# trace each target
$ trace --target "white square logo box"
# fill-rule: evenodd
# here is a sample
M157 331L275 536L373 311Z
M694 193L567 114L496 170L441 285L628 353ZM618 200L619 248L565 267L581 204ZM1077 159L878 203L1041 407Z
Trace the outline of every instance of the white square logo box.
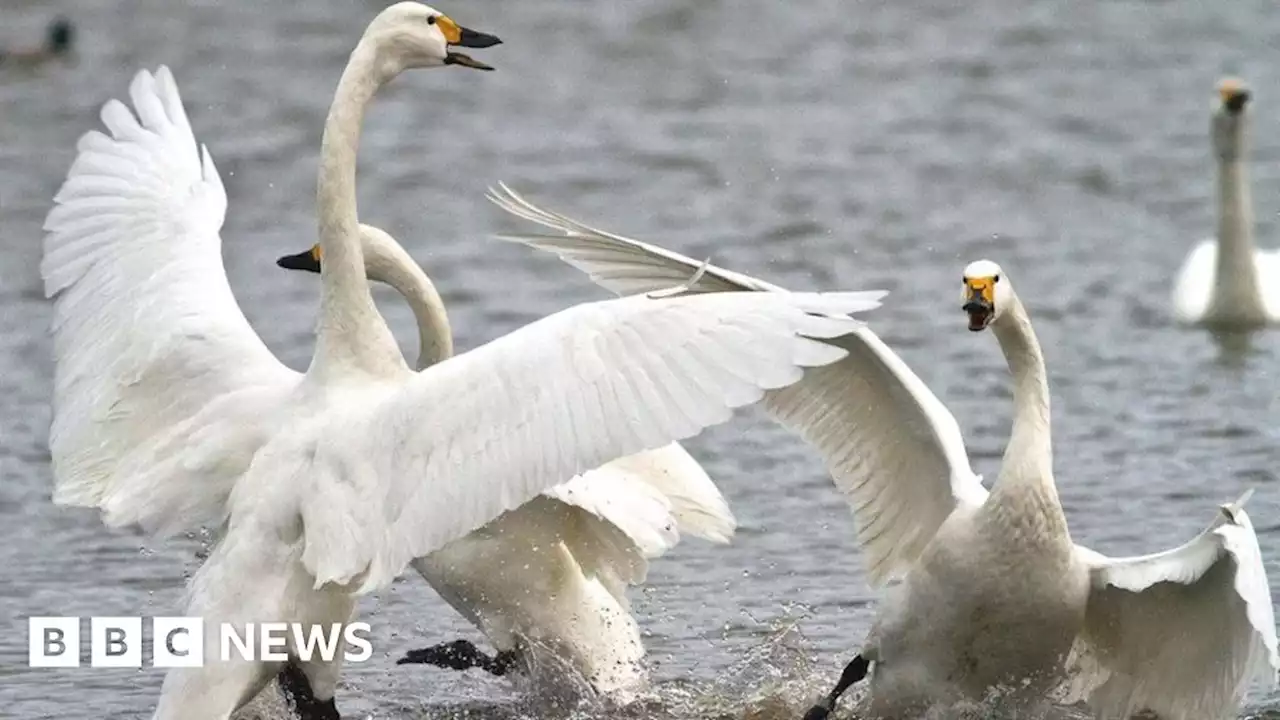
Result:
M204 630L203 619L196 617L155 617L152 621L153 636L152 641L153 666L160 668L185 667L199 667L203 665L204 657Z
M142 667L142 646L143 642L142 621L141 617L91 617L90 622L90 631L91 667L138 668Z
M57 668L80 667L80 622L78 617L65 617L33 616L28 619L29 650L29 667Z

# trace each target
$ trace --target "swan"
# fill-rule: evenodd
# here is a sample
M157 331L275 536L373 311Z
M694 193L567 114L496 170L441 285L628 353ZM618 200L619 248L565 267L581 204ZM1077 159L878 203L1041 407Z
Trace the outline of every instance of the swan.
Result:
M34 48L23 48L12 50L0 50L0 65L35 66L57 59L64 58L72 52L75 35L75 29L70 20L64 17L57 17L49 23L46 29L46 36L42 46Z
M1254 246L1254 219L1248 173L1250 111L1247 107L1252 94L1243 82L1235 78L1226 78L1218 84L1219 101L1212 117L1212 141L1217 163L1217 235L1198 244L1187 257L1177 277L1173 295L1174 315L1182 323L1221 329L1250 329L1280 322L1280 249L1262 250Z
M1035 704L1046 696L1089 703L1099 718L1122 718L1143 707L1168 720L1235 717L1253 677L1274 684L1279 663L1270 591L1253 526L1243 507L1250 493L1225 506L1205 531L1180 548L1142 557L1109 558L1072 542L1052 474L1047 373L1030 320L1007 275L992 261L976 261L963 270L963 301L971 330L994 333L1014 376L1014 424L999 476L990 492L973 472L955 417L891 349L866 326L835 341L850 353L843 360L808 373L800 383L767 393L762 405L776 419L816 446L853 509L872 584L891 587L883 611L858 654L846 667L833 692L805 715L808 720L825 718L845 690L872 671L871 716L916 717L921 706L964 699L983 701L997 685L1015 683L1008 704ZM554 253L607 289L625 295L667 285L700 264L674 252L594 228L536 206L502 185L489 198L507 211L562 233L509 235L503 238ZM689 292L782 291L779 286L707 264Z
M461 670L478 667L500 677L517 665L537 673L537 685L569 685L557 674L563 665L589 682L592 690L622 705L648 686L641 632L630 612L625 586L643 582L649 560L671 549L681 533L720 543L729 543L737 524L724 498L701 466L678 443L613 461L570 480L412 564L433 589L485 634L498 653L491 657L465 639L409 652L399 663L427 663ZM380 229L363 224L359 227L368 279L388 284L408 302L417 323L419 342L418 370L422 370L453 355L452 332L442 299L427 274L392 237ZM279 267L320 274L322 253L317 244L308 250L277 259Z
M224 720L261 690L283 662L220 654L220 627L284 621L302 634L327 633L352 619L357 597L387 587L414 558L423 557L581 472L618 458L688 438L813 369L839 360L846 353L827 341L863 326L851 316L878 307L882 291L677 297L667 293L576 305L416 373L408 368L370 293L358 231L354 165L363 113L378 88L406 69L451 66L491 69L454 49L499 43L418 2L400 2L381 11L366 28L341 77L323 132L317 195L319 241L324 257L316 344L311 363L301 375L280 363L246 322L222 269L220 231L226 211L226 193L208 150L197 144L169 69L139 72L129 86L133 108L111 99L100 113L108 132L87 132L46 221L41 273L53 305L54 391L50 437L55 503L99 508L109 527L133 526L157 536L219 526L219 539L189 584L185 615L203 618L201 666L170 668L164 679L153 720ZM319 702L312 716L337 718L334 692L344 656L342 641L328 661L290 638L285 650Z

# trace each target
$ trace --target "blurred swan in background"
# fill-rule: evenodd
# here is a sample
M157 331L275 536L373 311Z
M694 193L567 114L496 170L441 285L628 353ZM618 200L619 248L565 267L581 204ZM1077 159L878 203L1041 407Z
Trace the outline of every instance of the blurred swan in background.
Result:
M46 37L42 46L7 50L0 48L0 68L12 65L19 66L34 66L53 60L67 57L72 52L75 38L75 28L69 19L61 16L51 21L46 30Z
M930 705L989 700L993 688L1013 689L1003 701L1013 709L1037 705L1056 695L1064 702L1087 701L1101 718L1121 718L1145 708L1168 720L1235 717L1254 678L1274 684L1279 663L1270 591L1254 530L1243 506L1249 494L1226 506L1207 530L1183 547L1144 557L1108 558L1072 542L1053 479L1047 375L1040 349L1024 306L997 264L980 260L965 268L962 301L972 331L992 329L1014 376L1014 423L997 482L989 493L973 471L955 418L902 361L867 327L837 341L850 352L844 360L809 373L800 383L765 395L764 409L819 448L835 481L852 505L872 584L891 586L876 625L830 695L808 712L807 720L825 718L843 692L874 668L869 709L871 716L915 717ZM669 250L597 229L538 207L501 185L489 198L511 213L555 230L561 235L511 235L504 238L553 253L621 296L664 287L700 265ZM764 281L709 265L688 292L783 291Z
M87 132L47 220L42 269L46 294L54 299L54 415L50 438L56 502L101 508L108 526L135 525L159 535L211 526L225 529L190 585L186 615L204 618L203 665L168 671L154 719L223 720L257 694L283 663L219 655L221 626L289 622L306 637L329 636L353 617L357 595L387 587L414 558L426 556L575 475L612 460L689 437L814 368L839 360L845 352L823 341L862 326L847 315L878 307L882 292L742 296L737 294L655 299L648 296L577 305L416 373L409 370L370 293L358 231L355 172L362 116L377 90L405 69L451 66L491 69L452 48L492 46L498 38L468 30L429 6L401 1L377 14L352 52L325 122L317 194L319 237L324 259L316 348L305 375L281 365L247 323L222 270L220 231L226 213L226 193L207 150L197 145L170 72L139 73L129 87L134 110L113 99L101 111L108 132ZM318 701L307 717L337 718L334 694L345 652L341 637L331 654L289 636L285 650Z
M591 690L623 703L647 686L642 639L626 598L626 587L644 582L648 560L664 554L685 533L718 543L729 543L737 525L725 500L703 468L677 443L607 463L555 487L428 556L413 560L412 565L451 606L480 629L499 653L493 658L465 639L411 652L399 663L425 663L458 669L478 667L499 676L520 665L534 678L534 686L573 687L572 678L555 677L564 664L590 683ZM406 300L416 318L419 340L418 370L429 367L453 355L452 333L444 303L428 275L390 235L375 227L360 225L368 279L388 284ZM321 273L322 255L318 244L307 251L279 258L277 264L287 269Z
M1175 317L1182 323L1222 329L1249 329L1280 322L1280 249L1262 250L1255 247L1254 234L1255 223L1248 169L1250 112L1248 106L1251 96L1249 89L1239 79L1227 78L1218 84L1219 101L1212 118L1213 149L1217 163L1217 237L1201 241L1190 253L1178 274L1173 296Z

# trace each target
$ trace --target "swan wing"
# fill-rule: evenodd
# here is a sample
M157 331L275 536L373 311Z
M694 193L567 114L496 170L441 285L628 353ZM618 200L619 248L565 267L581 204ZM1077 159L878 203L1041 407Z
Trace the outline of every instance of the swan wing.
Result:
M724 293L656 300L642 296L579 305L537 321L485 345L432 366L408 382L389 387L376 399L365 389L315 431L303 460L291 468L304 530L303 561L318 583L359 581L363 592L391 583L411 558L423 556L571 477L615 459L680 440L729 419L733 409L759 401L764 391L799 381L804 369L837 361L845 352L816 339L844 335L862 324L843 315L875 308L883 292L814 294Z
M588 577L595 578L624 606L628 603L626 587L644 583L649 560L662 556L678 543L682 532L720 543L728 543L737 525L726 502L705 471L677 442L614 460L543 493L580 513L564 526L572 529L557 534Z
M498 189L491 188L487 197L506 212L557 231L564 235L502 235L500 239L517 242L558 255L563 261L587 274L597 285L623 296L665 289L685 283L703 264L664 248L591 227L571 218L536 206L501 182ZM783 291L781 287L742 274L709 265L689 289L694 292Z
M1255 251L1256 264L1259 280L1259 289L1262 295L1264 307L1269 318L1280 323L1280 249L1264 250L1260 249Z
M599 469L628 483L647 488L633 492L655 492L665 498L679 535L689 535L720 544L728 544L736 531L737 522L724 497L701 465L677 442L656 449L646 451L612 461Z
M1125 717L1144 708L1170 720L1235 718L1251 682L1258 678L1273 687L1280 664L1270 591L1252 523L1243 509L1248 493L1237 502L1222 506L1222 513L1204 533L1179 548L1153 555L1111 559L1082 547L1077 554L1090 570L1091 586L1084 630L1075 647L1076 674L1066 700L1087 700L1102 717Z
M597 476L590 478L586 474L544 493L544 497L557 499L567 512L559 518L548 517L545 532L563 543L586 578L596 580L624 607L629 607L627 588L645 583L650 560L663 554L677 544L678 536L669 504L664 497L645 486L629 484L606 493L601 484L613 485L615 478ZM526 504L520 510L540 503L540 498Z
M236 427L234 418L220 433L218 400L239 393L239 403L221 403L222 410L264 411L279 398L275 390L296 375L279 363L248 324L230 289L222 263L220 236L227 201L222 183L207 149L197 146L172 74L163 66L155 73L140 71L129 86L133 109L113 98L100 113L108 132L88 131L78 142L78 154L46 220L42 272L46 296L53 298L54 390L50 443L55 484L55 503L94 507L117 506L105 516L110 525L135 523L171 531L219 519L229 486L242 468L182 462L183 452L199 452L211 442L226 449L252 436ZM198 482L174 482L172 472L198 478ZM197 431L205 442L188 447Z
M1217 243L1215 239L1206 239L1197 244L1188 255L1176 277L1172 301L1175 318L1182 323L1192 323L1201 320L1208 309L1213 293L1215 267L1217 252Z
M988 493L972 470L955 417L903 361L866 327L832 341L849 352L842 361L809 371L801 382L767 393L762 405L773 417L819 449L835 481L852 506L871 581L880 585L908 569L948 516L959 505L981 505ZM490 191L490 199L508 212L556 230L564 235L519 235L504 238L554 253L590 276L599 285L621 295L652 291L686 280L697 271L703 270L687 289L690 293L751 290L787 292L776 285L697 261L657 246L588 227L583 223L537 207L506 187Z
M636 481L632 475L624 469L609 463L554 487L543 494L613 525L629 540L642 558L657 558L678 544L679 534L670 501L661 493L646 483ZM642 576L636 582L644 581Z

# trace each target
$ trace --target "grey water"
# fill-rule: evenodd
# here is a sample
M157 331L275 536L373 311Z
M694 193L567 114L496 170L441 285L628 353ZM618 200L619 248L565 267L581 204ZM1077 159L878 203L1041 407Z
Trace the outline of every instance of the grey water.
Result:
M529 229L482 200L484 187L502 180L549 208L797 289L890 289L872 325L956 414L978 471L993 478L1012 415L1007 372L991 335L967 333L958 293L962 266L983 256L999 261L1024 298L1048 356L1059 488L1076 540L1111 555L1171 548L1200 532L1220 504L1255 486L1250 508L1272 580L1280 580L1280 405L1277 401L1280 331L1226 339L1172 325L1168 299L1174 273L1191 245L1214 227L1208 133L1214 81L1226 73L1243 75L1254 87L1254 191L1260 242L1276 245L1280 196L1280 15L1270 1L1012 1L514 0L437 3L460 23L501 36L506 44L476 54L500 69L488 74L457 70L409 73L382 92L369 114L360 155L360 214L403 242L440 285L463 350L553 311L607 295L558 260L490 239L496 232ZM381 3L322 0L307 3L7 0L0 9L0 45L36 43L54 12L67 13L80 28L76 62L0 71L0 626L0 716L16 718L150 717L162 670L28 669L25 619L31 615L180 615L183 580L196 566L200 537L160 543L103 527L94 512L53 507L47 437L51 374L48 312L39 277L41 224L83 132L97 127L101 103L124 95L134 71L166 64L174 70L195 132L217 161L231 201L223 233L226 271L252 325L285 363L303 369L311 352L318 281L277 269L274 259L315 242L313 194L321 123L347 54ZM773 688L777 717L795 717L837 674L873 618L875 596L864 581L848 508L804 444L751 410L687 443L720 484L741 522L734 544L718 548L690 539L652 565L649 583L632 594L660 690L685 699L684 716L740 717ZM514 700L505 680L393 664L404 650L478 634L413 576L361 606L373 627L374 658L345 672L338 706L353 717L437 717ZM376 294L409 356L417 350L411 315L388 291ZM1280 710L1280 695L1259 695L1248 713Z

